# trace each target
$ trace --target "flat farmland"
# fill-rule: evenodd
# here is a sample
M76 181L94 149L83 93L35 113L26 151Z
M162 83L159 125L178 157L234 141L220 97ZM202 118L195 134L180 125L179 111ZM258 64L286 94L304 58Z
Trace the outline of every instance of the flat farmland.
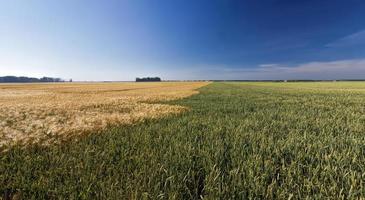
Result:
M137 103L160 106L164 114L153 112L132 123L117 123L97 131L93 131L77 140L69 140L60 144L44 145L38 142L25 148L21 145L13 145L0 154L0 193L9 198L40 199L365 199L365 82L312 82L308 83L234 82L214 82L209 84L202 83L167 83L146 84L127 86L135 89L119 92ZM102 105L109 100L105 97L110 97L110 105L102 114L113 113L119 109L115 101L121 97L114 92L104 92L106 85L98 84L78 89L79 85L66 85L61 89L51 89L68 96L67 91L86 91L97 94L84 101L78 98L75 109L91 102L98 102ZM8 94L9 101L2 97L2 103L8 101L8 105L17 99ZM11 92L14 97L24 90L19 84L19 92ZM45 90L33 89L40 97ZM23 103L32 102L26 96ZM70 97L64 97L61 102L65 102ZM38 87L54 87L52 84ZM12 125L15 130L18 126Z
M186 108L179 106L158 104L154 102L171 100L186 97L198 92L194 90L207 84L205 83L58 83L50 84L0 84L0 147L17 144L21 144L25 145L35 143L48 144L56 142L56 143L73 136L103 129L109 125L118 124L130 124L143 119L160 117L172 113L177 113L182 111Z

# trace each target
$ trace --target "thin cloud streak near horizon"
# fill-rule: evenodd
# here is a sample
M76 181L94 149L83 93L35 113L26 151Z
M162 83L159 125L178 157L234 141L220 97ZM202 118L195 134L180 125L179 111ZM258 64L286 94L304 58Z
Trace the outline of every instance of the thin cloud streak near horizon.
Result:
M213 78L222 79L218 77L226 77L223 79L232 80L283 80L298 79L321 80L348 79L364 79L365 75L365 59L350 59L348 60L341 60L325 62L318 62L316 61L299 64L292 66L277 64L262 64L255 68L242 69L232 68L227 67L223 69L218 68L212 68L204 70L200 70L202 74L206 73L209 76L213 76L215 75L208 72L211 71L220 75Z

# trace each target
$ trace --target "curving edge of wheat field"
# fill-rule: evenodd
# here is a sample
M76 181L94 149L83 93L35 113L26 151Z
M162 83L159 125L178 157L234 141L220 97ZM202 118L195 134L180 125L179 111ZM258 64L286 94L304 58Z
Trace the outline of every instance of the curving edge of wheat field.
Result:
M198 93L197 89L209 84L209 82L164 82L162 83L59 83L37 84L0 84L0 150L5 150L14 145L19 145L26 146L30 144L38 144L45 145L54 144L71 137L101 130L110 125L125 124L132 124L140 121L146 119L163 117L169 114L174 114L179 113L187 109L186 107L162 104L158 102L185 98Z

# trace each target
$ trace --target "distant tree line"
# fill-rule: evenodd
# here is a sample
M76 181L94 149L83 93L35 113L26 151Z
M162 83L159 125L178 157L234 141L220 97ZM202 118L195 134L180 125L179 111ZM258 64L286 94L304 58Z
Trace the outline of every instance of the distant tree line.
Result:
M161 80L161 78L157 77L145 77L143 78L136 78L136 82L160 82Z
M24 83L41 82L63 82L65 81L60 78L54 78L50 77L36 78L28 77L20 76L22 77L10 76L3 76L5 77L0 77L0 83Z

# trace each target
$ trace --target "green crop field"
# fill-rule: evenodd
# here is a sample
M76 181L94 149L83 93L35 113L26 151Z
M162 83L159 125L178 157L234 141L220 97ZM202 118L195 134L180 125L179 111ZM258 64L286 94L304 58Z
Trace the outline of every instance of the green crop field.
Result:
M0 154L0 192L4 198L13 197L25 199L222 199L350 199L365 198L365 82L266 83L215 82L199 89L200 93L187 98L163 103L190 107L189 111L158 119L147 119L137 124L110 127L104 131L54 146L32 146L25 148L14 146L9 150Z

